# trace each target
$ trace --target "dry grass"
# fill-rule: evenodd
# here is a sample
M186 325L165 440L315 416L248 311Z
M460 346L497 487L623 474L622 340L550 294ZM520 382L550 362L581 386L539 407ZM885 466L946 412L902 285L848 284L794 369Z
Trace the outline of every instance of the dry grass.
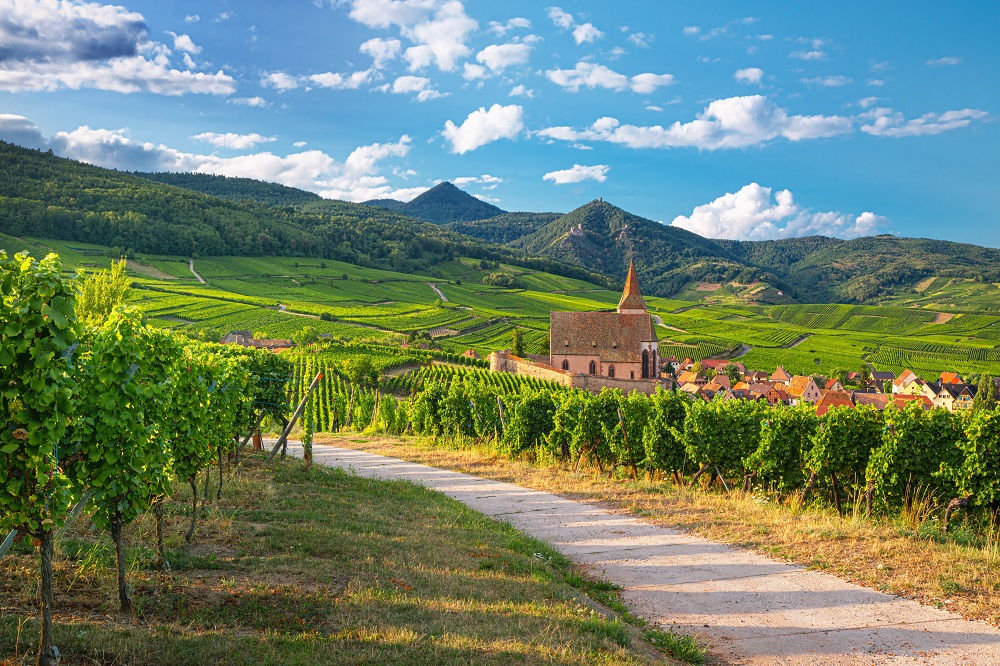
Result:
M540 465L504 458L484 446L453 444L448 448L435 447L433 443L409 438L345 435L323 437L324 442L373 452L513 483L641 516L650 522L691 531L708 538L766 554L829 573L875 590L892 593L997 625L1000 621L1000 534L991 529L979 537L962 525L945 536L932 515L934 497L915 496L912 510L895 520L868 520L863 517L860 503L849 503L843 517L830 507L814 505L805 507L793 500L780 503L764 495L677 486L668 481L611 479L591 469L574 470L562 465Z
M574 574L568 562L552 549L445 497L410 484L374 481L289 460L266 466L260 454L250 454L242 471L228 480L222 501L211 501L191 546L182 539L188 520L189 491L182 487L165 509L169 573L155 571L151 518L128 529L129 582L135 587L135 617L118 615L113 551L108 536L91 531L84 516L57 542L55 639L67 664L595 664L637 665L663 662L660 654L617 618L600 612L568 582ZM0 665L32 663L37 637L36 607L37 553L24 542L0 562Z

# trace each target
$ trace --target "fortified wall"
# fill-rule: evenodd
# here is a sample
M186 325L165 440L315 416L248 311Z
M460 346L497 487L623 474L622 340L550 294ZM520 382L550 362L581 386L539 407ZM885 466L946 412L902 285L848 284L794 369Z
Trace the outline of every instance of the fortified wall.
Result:
M636 380L567 372L537 361L516 356L506 351L496 351L489 355L490 370L494 372L505 372L555 382L569 387L583 389L598 393L604 388L619 389L624 393L636 391L649 395L655 393L656 387L662 384L655 380Z

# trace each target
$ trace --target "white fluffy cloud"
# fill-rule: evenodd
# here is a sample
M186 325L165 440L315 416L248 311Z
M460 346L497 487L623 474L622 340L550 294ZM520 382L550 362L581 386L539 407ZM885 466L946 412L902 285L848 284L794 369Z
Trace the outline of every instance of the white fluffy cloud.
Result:
M266 100L259 96L251 97L231 98L227 100L227 103L244 106L259 108L266 108L271 104Z
M166 45L149 40L144 17L119 6L90 3L58 2L19 2L0 5L0 89L11 92L90 88L125 93L145 91L157 94L180 95L187 93L230 94L235 90L235 79L221 71L215 73L193 72L173 68L170 58L172 51ZM174 35L175 49L197 54L200 50L186 35Z
M623 145L633 148L663 148L694 147L707 150L747 147L764 143L779 137L794 141L827 137L851 131L853 125L851 119L838 116L804 116L790 115L765 97L757 95L714 100L696 119L686 123L675 122L670 127L623 125L616 119L608 117L598 119L590 128L579 130L569 127L552 127L541 130L536 134L550 139L568 141L601 141Z
M543 180L548 181L552 181L555 185L578 183L586 180L594 180L598 182L604 182L610 169L609 165L599 165L587 166L574 164L572 168L550 172L543 175Z
M752 182L734 193L728 193L707 204L696 207L690 216L677 216L670 225L691 231L704 237L745 240L761 240L818 235L851 238L873 234L886 223L886 219L869 211L856 216L834 212L817 212L802 208L795 201L790 190L780 190L772 194L772 189Z
M973 109L951 110L939 114L929 113L917 118L907 120L903 114L892 109L878 107L858 116L867 122L860 127L861 131L871 135L892 137L896 138L903 137L939 134L948 131L966 127L974 121L987 118L989 114L982 110Z
M513 87L507 96L514 97L518 97L533 98L535 93L534 91L529 89L523 84L519 84Z
M276 137L269 137L256 133L245 134L204 132L190 137L193 139L205 142L217 147L238 150L244 150L252 148L258 144L272 142L276 141Z
M762 69L755 67L751 67L749 68L739 69L734 73L734 77L737 82L760 85L762 81L764 74Z
M362 43L359 47L359 51L363 54L370 56L373 60L373 69L382 69L391 61L399 57L402 44L400 40L394 39L372 38Z
M425 77L408 75L397 77L391 85L387 84L380 87L380 90L397 94L411 94L415 95L415 99L420 102L426 101L444 96L445 95L433 88L431 80Z
M524 130L523 107L516 105L506 105L494 104L487 110L484 106L469 114L465 121L459 127L448 119L442 133L445 139L451 143L451 152L458 154L463 154L500 139L513 139Z
M529 19L521 17L516 17L502 23L494 21L489 22L489 30L501 37L505 36L510 31L516 29L530 29L532 24Z
M484 65L493 73L499 72L509 66L526 64L529 60L533 48L530 44L518 43L496 44L488 46L476 54L476 60Z
M474 184L479 185L484 190L491 191L495 189L499 184L504 182L504 179L488 174L483 174L479 176L467 176L454 178L451 182L458 187L463 187Z
M263 73L260 82L262 86L273 88L281 92L296 89L300 87L316 87L336 89L356 89L372 80L375 68L345 74L333 72L318 73L306 76L295 76L283 71L269 72Z
M412 71L423 69L433 64L443 71L454 71L461 60L469 56L471 51L467 44L469 37L478 27L478 23L466 14L462 3L458 0L350 0L351 9L349 14L351 18L369 27L378 28L398 27L402 37L412 43L402 54Z
M41 149L48 145L35 123L26 117L12 114L0 114L0 139L12 143L28 148Z
M202 48L195 44L189 35L185 34L178 34L173 32L167 31L167 34L171 35L174 41L174 48L191 54L197 55L202 52Z
M548 7L547 12L550 19L556 26L562 30L571 30L576 44L592 43L596 40L604 37L604 33L591 23L587 23L579 24L573 16L558 7Z
M592 24L588 22L575 27L572 32L574 39L577 44L588 43L592 43L597 40L604 37L604 33L598 29Z
M645 94L652 93L659 87L671 85L674 81L674 77L669 74L661 74L643 73L630 77L612 70L606 66L584 61L579 61L574 68L564 70L556 69L547 71L546 75L549 80L571 92L578 92L581 87L594 88L603 88L618 91L631 90L636 93Z

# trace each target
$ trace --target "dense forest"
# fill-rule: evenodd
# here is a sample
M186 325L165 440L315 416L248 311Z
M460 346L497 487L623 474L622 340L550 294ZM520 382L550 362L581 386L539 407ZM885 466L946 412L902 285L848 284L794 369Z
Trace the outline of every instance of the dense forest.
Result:
M239 178L193 173L153 172L134 172L135 176L203 193L216 197L233 201L255 201L272 206L293 206L320 199L319 195L303 190L278 184L247 178Z
M389 199L372 200L365 203L390 209L420 220L441 224L480 220L497 216L506 211L466 193L449 182L442 182L408 202L404 203Z

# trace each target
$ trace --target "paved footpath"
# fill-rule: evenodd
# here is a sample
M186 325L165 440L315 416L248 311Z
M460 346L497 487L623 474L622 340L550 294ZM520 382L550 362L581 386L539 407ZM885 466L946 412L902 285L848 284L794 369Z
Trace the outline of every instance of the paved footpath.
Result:
M967 621L954 614L854 585L833 577L589 505L513 485L355 450L321 445L314 446L314 463L352 470L360 476L414 482L445 494L486 515L508 523L527 534L547 542L574 561L622 586L624 600L634 612L662 626L700 635L711 645L711 652L730 664L869 664L1000 665L1000 631L986 623ZM302 455L296 442L288 448L293 455Z

